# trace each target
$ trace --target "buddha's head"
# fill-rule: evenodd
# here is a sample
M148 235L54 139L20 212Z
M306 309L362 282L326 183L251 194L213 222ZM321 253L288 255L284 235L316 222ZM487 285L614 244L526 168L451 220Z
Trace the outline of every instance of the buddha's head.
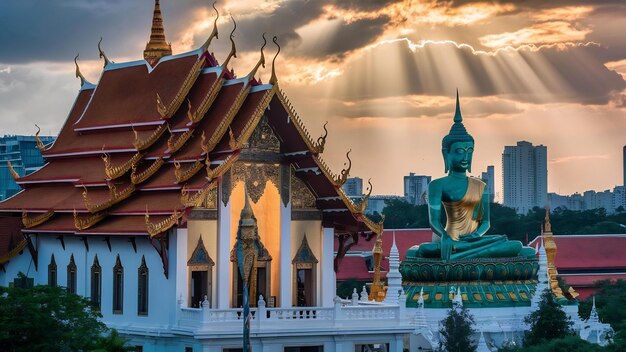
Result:
M454 118L454 122L448 134L442 139L442 152L444 160L446 174L450 171L460 172L471 171L472 156L474 148L474 140L472 136L468 134L462 122L458 92L457 90L456 110Z

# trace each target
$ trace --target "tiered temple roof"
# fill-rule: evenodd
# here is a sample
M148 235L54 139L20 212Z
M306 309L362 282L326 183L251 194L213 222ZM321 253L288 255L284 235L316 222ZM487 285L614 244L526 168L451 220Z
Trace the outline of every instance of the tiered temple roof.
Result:
M97 84L87 83L76 64L77 76L81 78L81 88L56 141L41 152L48 163L35 173L15 180L24 190L0 204L0 212L14 216L1 223L5 231L0 234L0 266L17 253L16 233L57 233L81 235L132 235L159 238L174 226L184 227L194 199L215 188L222 176L234 163L264 114L269 125L280 140L280 153L283 161L290 163L316 199L317 208L322 210L324 225L334 226L337 232L382 232L382 225L372 221L364 215L364 207L354 204L343 192L341 187L349 174L350 165L339 174L332 173L321 157L326 136L313 141L293 107L279 87L274 70L269 84L262 84L255 77L258 69L266 64L262 47L260 60L248 75L237 78L208 51L211 40L217 36L216 26L203 47L186 53L124 63L111 63L103 52L105 67ZM234 55L232 51L226 62Z

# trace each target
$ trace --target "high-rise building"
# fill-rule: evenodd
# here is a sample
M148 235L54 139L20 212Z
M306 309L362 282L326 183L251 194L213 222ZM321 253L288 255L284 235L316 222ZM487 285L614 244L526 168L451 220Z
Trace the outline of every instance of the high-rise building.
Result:
M4 137L0 137L0 200L6 199L17 193L21 189L14 180L8 165L9 160L13 168L20 176L24 176L33 172L43 166L44 161L37 147L37 143L34 136L5 135ZM54 137L45 137L39 137L45 145L54 141Z
M505 146L502 157L504 205L515 209L519 213L526 213L534 207L545 207L547 199L547 149L544 145L534 146L529 142L521 141L515 146Z
M494 166L490 164L487 168L486 172L482 172L481 177L481 178L487 185L489 192L490 198L490 202L494 203L495 195L495 185Z
M361 197L363 194L363 181L362 179L358 177L353 177L355 178L348 178L342 187L345 194L349 197Z
M415 173L411 173L407 176L404 176L404 194L405 198L408 203L416 205L420 205L427 204L427 195L428 185L431 180L431 176L419 175L415 175Z

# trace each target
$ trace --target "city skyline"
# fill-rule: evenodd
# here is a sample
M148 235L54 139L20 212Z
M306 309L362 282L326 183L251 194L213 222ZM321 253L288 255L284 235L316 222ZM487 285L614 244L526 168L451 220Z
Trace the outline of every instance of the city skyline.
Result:
M444 174L440 145L454 115L454 91L458 86L466 127L477 141L472 176L478 176L489 165L496 165L496 192L502 188L500 155L505 146L524 140L550 148L548 191L561 194L610 189L622 183L622 152L626 122L624 100L626 65L626 43L617 35L626 29L625 5L612 1L577 1L572 7L559 0L548 5L533 1L521 5L511 1L491 3L469 1L457 2L370 3L325 1L313 2L241 2L218 1L220 37L211 46L218 60L223 61L230 47L228 36L232 28L229 12L237 21L236 41L239 57L231 61L240 76L258 59L261 41L259 28L278 36L283 49L277 60L277 72L282 89L286 91L314 137L323 133L322 126L327 119L329 132L324 158L337 173L344 165L346 152L352 148L352 176L372 180L375 194L402 194L402 177L412 172L440 177ZM60 3L14 2L0 4L0 17L11 30L0 33L0 44L5 48L0 55L0 114L7 134L34 134L36 122L47 135L58 133L78 89L72 60L78 50L80 68L89 81L97 81L103 65L96 46L102 35L102 47L111 61L122 62L140 59L149 34L152 2L73 1ZM165 34L175 54L196 48L208 37L214 17L210 4L203 1L175 2L163 0ZM270 66L258 71L265 83L270 75ZM269 46L265 53L269 63L276 50Z

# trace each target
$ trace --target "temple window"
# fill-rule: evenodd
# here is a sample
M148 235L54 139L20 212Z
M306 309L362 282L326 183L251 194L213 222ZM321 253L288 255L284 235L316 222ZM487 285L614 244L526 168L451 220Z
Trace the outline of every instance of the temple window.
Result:
M50 263L48 266L48 285L51 286L56 287L57 285L57 266L55 260L54 254L51 255Z
M147 267L145 261L145 256L142 256L141 266L138 269L138 315L148 315L148 303L149 281L149 271Z
M189 275L189 303L190 307L200 308L205 298L211 303L212 281L212 270L214 265L214 261L210 257L203 243L201 235L196 246L196 247L187 263Z
M101 298L102 276L102 269L99 262L97 255L94 258L93 263L91 267L91 296L90 300L93 307L99 309L101 308Z
M70 261L67 267L67 288L68 292L76 294L77 290L77 268L75 264L73 253L70 258Z
M293 288L294 306L315 306L316 302L316 293L317 289L316 280L316 269L318 261L308 243L306 234L304 234L301 244L292 261L294 277Z
M118 253L116 260L116 263L113 269L113 314L123 314L123 284L124 270Z

